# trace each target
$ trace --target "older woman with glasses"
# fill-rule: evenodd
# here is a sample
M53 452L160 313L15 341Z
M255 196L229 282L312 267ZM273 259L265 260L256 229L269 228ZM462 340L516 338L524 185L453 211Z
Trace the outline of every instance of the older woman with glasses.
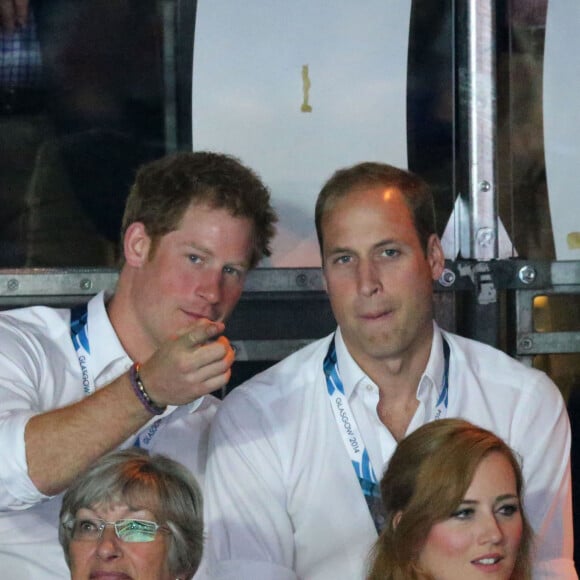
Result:
M202 496L199 486L189 471L180 464L162 455L150 456L138 449L113 452L103 457L74 482L64 496L60 516L59 536L73 580L87 580L91 578L110 578L141 580L185 580L191 578L200 564L203 546Z

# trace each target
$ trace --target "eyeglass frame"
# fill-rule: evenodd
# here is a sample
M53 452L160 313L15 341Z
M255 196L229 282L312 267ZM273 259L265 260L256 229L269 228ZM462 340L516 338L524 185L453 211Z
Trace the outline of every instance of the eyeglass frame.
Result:
M114 528L116 538L125 543L149 543L155 540L158 532L167 533L171 533L170 528L165 524L159 524L153 521L135 518L123 518L113 522L96 517L92 517L76 518L76 517L62 523L62 526L69 531L71 540L85 542L97 542L102 539L105 528L111 526ZM150 525L154 527L153 533L150 539L134 541L125 539L120 535L118 527L121 523L134 522ZM97 535L93 538L75 538L75 525L79 522L87 521L92 523L97 524Z

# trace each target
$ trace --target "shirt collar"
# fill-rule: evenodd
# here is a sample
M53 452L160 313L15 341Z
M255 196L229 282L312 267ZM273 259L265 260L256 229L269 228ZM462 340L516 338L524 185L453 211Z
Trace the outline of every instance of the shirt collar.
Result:
M435 321L433 321L433 337L430 355L424 372L419 383L417 391L417 400L424 400L429 397L430 391L435 390L435 399L438 399L443 387L443 378L445 367L445 363L443 347L443 338L441 330Z
M100 378L110 367L116 367L122 363L125 371L131 365L132 361L124 349L111 323L106 310L106 293L102 291L93 297L87 305L88 317L88 337L91 350L91 364L97 385L102 385Z
M433 388L435 392L433 397L436 401L441 392L443 384L443 377L445 364L443 350L443 339L441 330L435 321L433 321L433 338L430 355L424 372L417 388L417 399L422 401L431 397ZM336 329L335 342L338 366L344 389L345 396L350 399L355 390L360 383L375 384L357 364L348 351L339 328Z
M350 399L359 383L364 381L374 383L359 366L350 354L344 342L340 328L338 327L335 334L335 344L338 367L344 390L345 396Z

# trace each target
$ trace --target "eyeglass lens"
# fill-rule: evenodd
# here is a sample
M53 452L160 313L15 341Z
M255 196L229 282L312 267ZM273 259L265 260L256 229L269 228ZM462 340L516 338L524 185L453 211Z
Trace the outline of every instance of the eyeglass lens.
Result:
M129 519L124 519L113 522L107 522L103 520L94 518L75 519L72 531L72 539L83 541L95 541L101 538L105 526L113 526L117 537L123 541L132 543L141 542L149 542L153 541L160 526L157 523L145 520Z

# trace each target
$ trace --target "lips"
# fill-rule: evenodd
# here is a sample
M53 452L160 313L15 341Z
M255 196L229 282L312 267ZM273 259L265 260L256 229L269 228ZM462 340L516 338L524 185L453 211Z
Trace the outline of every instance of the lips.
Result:
M472 561L472 563L476 564L485 565L492 565L496 564L504 558L500 556L495 556L493 557L485 557L477 559Z
M131 576L123 572L107 571L92 571L89 577L92 580L131 580L132 578Z
M481 572L485 574L494 574L498 573L504 569L503 561L505 557L499 554L489 554L473 560L472 559L471 564Z
M187 309L182 309L183 314L189 319L193 321L204 319L215 320L214 314L209 312L205 313L201 313L192 311L185 310Z
M370 321L383 319L384 318L388 316L393 312L389 310L377 312L364 313L360 314L360 317L365 320L370 320Z

